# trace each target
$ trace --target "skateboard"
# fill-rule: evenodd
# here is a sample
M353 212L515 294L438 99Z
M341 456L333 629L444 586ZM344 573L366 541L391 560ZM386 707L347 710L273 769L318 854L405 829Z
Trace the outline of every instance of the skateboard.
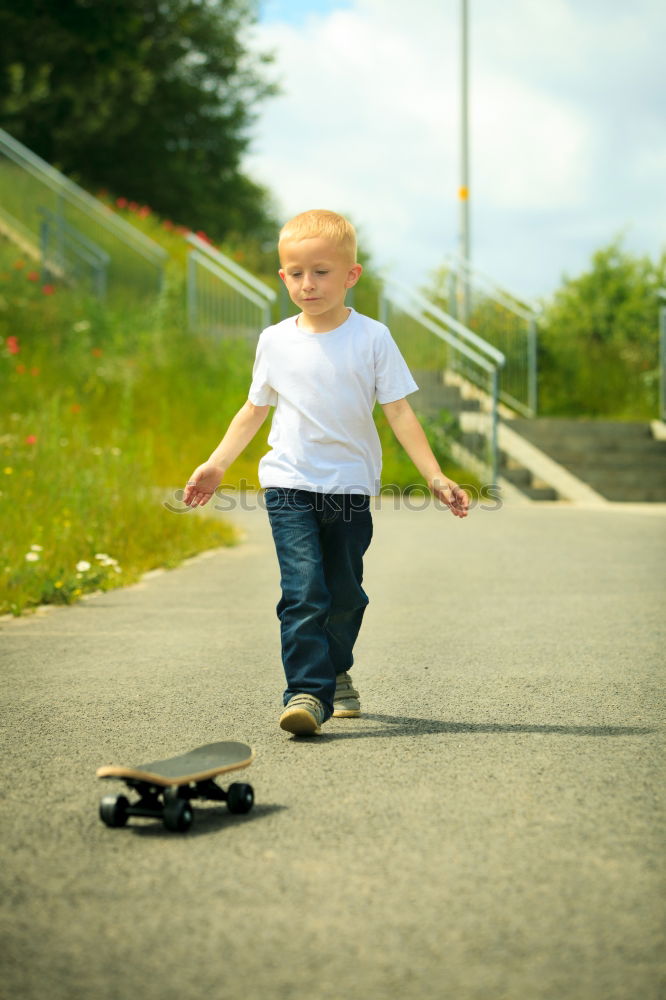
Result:
M138 793L139 800L132 802L124 795L108 795L101 799L99 810L101 820L109 827L124 827L131 816L147 817L161 819L166 829L176 832L185 832L191 827L194 817L191 800L198 799L226 802L230 812L240 814L250 812L254 802L254 793L251 785L246 783L231 783L226 790L214 781L217 776L249 766L254 758L252 747L240 742L218 742L199 747L185 754L133 767L110 765L97 769L97 777L103 779L120 778L128 788Z

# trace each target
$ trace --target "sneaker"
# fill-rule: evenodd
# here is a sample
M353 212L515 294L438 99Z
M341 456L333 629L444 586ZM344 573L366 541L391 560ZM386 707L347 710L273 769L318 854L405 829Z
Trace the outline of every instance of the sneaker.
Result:
M353 687L350 675L346 672L337 675L336 682L336 688L334 698L334 706L333 717L357 717L361 715L360 706L360 700L358 691Z
M323 703L314 696L304 693L293 696L289 701L280 717L279 723L281 728L297 736L309 736L321 733L321 726L324 720L325 711Z

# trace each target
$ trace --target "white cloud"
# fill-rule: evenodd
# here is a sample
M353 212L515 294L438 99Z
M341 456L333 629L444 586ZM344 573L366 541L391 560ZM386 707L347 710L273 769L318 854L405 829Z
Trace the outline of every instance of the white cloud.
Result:
M665 133L661 111L663 62L658 27L666 27L666 16L654 0L635 0L631 7L599 0L503 0L471 0L471 80L472 248L478 265L525 294L544 294L555 286L562 272L582 268L592 252L627 227L645 252L656 252L663 237ZM257 27L257 46L275 50L283 94L263 106L246 169L274 191L284 217L311 207L327 207L351 214L377 263L400 270L406 280L420 280L456 248L459 172L459 4L450 0L357 0L344 8L318 14L314 0L311 14L295 25L275 21Z

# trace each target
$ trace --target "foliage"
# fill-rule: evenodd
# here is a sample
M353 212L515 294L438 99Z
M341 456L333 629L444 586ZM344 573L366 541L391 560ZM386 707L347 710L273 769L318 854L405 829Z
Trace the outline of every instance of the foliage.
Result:
M223 422L244 395L248 352L231 347L224 356L185 337L177 323L165 324L165 316L178 314L173 302L162 309L135 315L113 314L59 286L40 284L39 272L0 241L0 391L6 416L0 437L0 611L18 613L34 603L69 603L91 590L127 584L152 567L174 565L200 550L235 541L229 525L216 519L174 515L161 505L169 486L183 482L201 453L217 442ZM244 472L252 475L251 458Z
M565 278L562 286L545 306L540 326L539 370L540 413L544 415L565 415L649 419L657 415L658 369L658 289L666 284L666 253L655 263L646 257L636 257L624 250L619 239L593 254L590 269L576 278Z
M239 172L240 159L249 142L249 130L257 103L276 91L264 77L268 57L251 55L243 38L255 17L253 0L117 0L113 4L82 0L46 0L22 5L0 0L0 124L34 151L86 186L102 186L135 201L147 202L172 219L188 218L193 228L205 228L217 239L232 233L251 233L263 238L274 229L268 193Z

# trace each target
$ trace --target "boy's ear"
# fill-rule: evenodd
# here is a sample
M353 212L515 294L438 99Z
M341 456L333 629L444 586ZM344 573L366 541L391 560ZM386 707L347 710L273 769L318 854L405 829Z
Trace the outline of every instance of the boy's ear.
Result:
M286 273L283 269L279 269L278 273L280 278L284 282L286 279Z
M361 264L355 264L348 272L347 278L345 282L345 287L349 288L355 285L358 281L361 275L363 269Z

